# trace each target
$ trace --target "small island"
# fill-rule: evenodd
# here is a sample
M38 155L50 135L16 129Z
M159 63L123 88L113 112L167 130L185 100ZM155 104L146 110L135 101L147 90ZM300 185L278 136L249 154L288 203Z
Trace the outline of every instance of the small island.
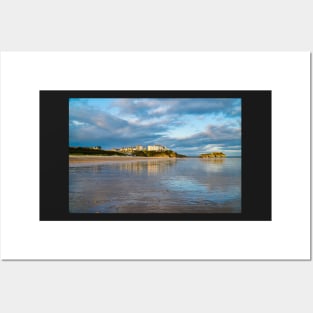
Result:
M210 152L212 153L202 154L201 153L200 158L224 158L227 156L222 152Z

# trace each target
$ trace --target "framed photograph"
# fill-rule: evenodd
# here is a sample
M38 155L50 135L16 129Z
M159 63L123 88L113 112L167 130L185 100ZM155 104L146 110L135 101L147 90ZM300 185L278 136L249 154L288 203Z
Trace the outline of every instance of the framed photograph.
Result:
M311 260L310 152L310 72L310 52L1 52L1 258L6 260Z
M271 220L271 91L40 91L40 220L46 220ZM53 124L55 119L59 120L57 129ZM54 153L50 154L52 144Z

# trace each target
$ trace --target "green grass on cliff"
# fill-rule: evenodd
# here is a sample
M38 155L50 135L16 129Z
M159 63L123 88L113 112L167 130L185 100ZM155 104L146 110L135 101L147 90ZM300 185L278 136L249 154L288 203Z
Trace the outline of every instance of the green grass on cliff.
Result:
M170 150L166 150L168 151L136 151L132 154L136 156L147 157L174 157L178 158L187 157L184 155L182 155Z
M98 149L95 149L83 147L69 147L69 154L76 155L91 155L108 156L112 156L116 155L121 156L125 156L126 154L115 151Z
M98 149L94 149L85 147L69 147L69 154L74 155L91 155L108 156L112 156L116 155L121 156L125 156L129 155L141 157L168 157L170 158L172 157L181 158L186 156L182 155L170 150L161 152L155 151L136 151L132 153L123 153L115 151Z

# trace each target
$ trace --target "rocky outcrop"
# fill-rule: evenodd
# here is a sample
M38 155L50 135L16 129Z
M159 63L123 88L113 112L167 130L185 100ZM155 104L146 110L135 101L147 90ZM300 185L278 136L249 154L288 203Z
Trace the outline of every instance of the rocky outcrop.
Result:
M212 153L202 154L201 153L200 158L223 158L227 156L224 153L220 152L210 152Z

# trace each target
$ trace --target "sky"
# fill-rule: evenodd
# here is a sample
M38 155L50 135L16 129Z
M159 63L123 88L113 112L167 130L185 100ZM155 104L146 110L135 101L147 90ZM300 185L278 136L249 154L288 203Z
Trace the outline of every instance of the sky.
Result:
M130 146L142 145L144 146L156 144L164 145L175 152L189 156L197 156L202 153L218 151L224 152L228 156L241 156L241 98L235 98L117 98L69 98L69 145L74 147L81 146L85 147L100 146L105 150Z

